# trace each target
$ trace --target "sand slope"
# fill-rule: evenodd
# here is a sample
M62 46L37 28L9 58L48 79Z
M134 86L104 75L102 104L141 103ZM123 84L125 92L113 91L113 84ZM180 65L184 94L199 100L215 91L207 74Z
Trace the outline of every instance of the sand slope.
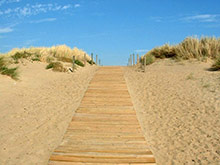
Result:
M194 62L183 62L178 64L169 60L164 60L148 66L145 73L138 72L131 68L125 69L125 77L129 87L133 102L146 137L157 161L158 165L173 164L210 164L214 165L220 164L220 73L207 71L206 69L210 67L210 64Z
M77 71L73 74L53 72L45 69L46 64L35 62L20 67L20 81L16 82L8 77L0 75L0 131L0 164L47 164L50 154L57 145L59 144L71 118L74 112L78 106L85 91L97 67L92 67L88 66Z

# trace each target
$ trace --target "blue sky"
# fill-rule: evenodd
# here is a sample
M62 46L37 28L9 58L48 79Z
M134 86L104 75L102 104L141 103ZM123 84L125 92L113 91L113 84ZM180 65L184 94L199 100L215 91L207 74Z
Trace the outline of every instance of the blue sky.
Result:
M104 65L126 65L129 54L136 53L143 54L154 47L167 43L174 44L181 42L186 36L220 36L220 0L126 0L35 0L0 0L0 52L6 52L15 47L46 46L65 44L71 47L77 47L84 50L88 53L98 54L101 60Z

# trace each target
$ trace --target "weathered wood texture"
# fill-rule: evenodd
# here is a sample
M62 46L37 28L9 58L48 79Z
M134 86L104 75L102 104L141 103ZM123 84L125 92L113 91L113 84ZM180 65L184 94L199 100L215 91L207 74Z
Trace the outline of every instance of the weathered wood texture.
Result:
M50 158L49 163L51 165L90 164L88 165L101 164L142 164L155 165L155 159L147 144L143 135L133 107L129 93L123 75L122 69L119 67L100 67L90 84L80 105L72 119L60 145L55 149Z

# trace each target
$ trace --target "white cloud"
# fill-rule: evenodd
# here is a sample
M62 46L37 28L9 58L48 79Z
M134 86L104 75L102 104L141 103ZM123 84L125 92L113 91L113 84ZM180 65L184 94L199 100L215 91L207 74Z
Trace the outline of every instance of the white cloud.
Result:
M34 20L29 23L38 23L47 22L51 22L56 21L56 18L47 18L39 20Z
M17 3L21 1L19 0L0 0L0 6L1 6L5 4L12 3Z
M38 4L32 5L28 4L23 7L9 8L3 11L0 10L0 15L15 16L20 16L18 17L27 16L36 15L42 13L46 13L50 11L59 11L66 10L72 7L74 7L73 6L69 4L65 5L51 4Z
M199 14L195 15L191 15L185 16L187 15L171 16L164 17L158 16L153 16L149 18L155 22L177 22L192 23L192 22L199 23L197 22L202 23L213 23L220 22L220 14Z
M0 28L0 33L8 33L13 31L14 30L10 27L5 27L7 28Z
M66 5L62 7L62 11L63 10L67 9L71 7L71 5Z
M75 3L74 8L78 8L82 5L79 4L76 4Z
M219 15L215 14L197 14L199 15L195 15L186 17L183 18L184 21L191 21L206 22L217 22L218 20Z

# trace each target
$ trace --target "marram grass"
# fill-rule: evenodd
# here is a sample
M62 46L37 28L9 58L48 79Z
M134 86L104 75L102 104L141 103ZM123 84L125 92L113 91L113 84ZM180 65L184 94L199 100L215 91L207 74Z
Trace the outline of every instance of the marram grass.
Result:
M71 48L65 45L59 45L57 46L53 46L49 48L47 47L36 47L24 48L18 49L20 48L15 48L8 52L9 53L1 54L9 64L17 64L24 60L25 59L31 61L36 61L45 62L49 64L50 65L54 64L53 70L56 71L61 71L61 72L65 71L65 66L69 65L66 63L72 63L73 61L73 56L75 56L75 63L80 66L83 67L84 55L86 54L86 62L91 61L91 60L90 56L84 52L84 51L77 48L75 48L71 49Z
M72 49L69 47L65 45L59 45L57 46L53 46L49 48L47 47L36 47L24 48L20 49L16 48L12 49L12 50L5 54L3 54L5 57L13 59L15 63L19 63L17 62L21 59L37 59L34 61L49 62L56 60L54 61L59 61L71 63L72 61L73 56L75 56L75 59L81 61L85 60L84 59L84 54L86 54L86 60L88 61L92 60L91 59L87 53L82 50L81 50L77 48L76 47Z
M205 61L208 57L215 61L214 67L218 68L219 66L219 61L218 61L220 54L220 38L210 37L203 37L199 39L195 37L188 37L185 39L180 43L176 45L172 45L166 44L162 46L154 48L148 52L143 56L145 56L149 58L149 56L153 56L156 58L162 58L160 59L167 58L171 58L179 60L183 59L184 60L192 59L193 58L197 59L201 61Z
M9 66L7 65L5 59L4 61L4 57L0 57L0 74L9 76L13 79L17 80L18 78L18 76L17 67L11 68L7 67Z

